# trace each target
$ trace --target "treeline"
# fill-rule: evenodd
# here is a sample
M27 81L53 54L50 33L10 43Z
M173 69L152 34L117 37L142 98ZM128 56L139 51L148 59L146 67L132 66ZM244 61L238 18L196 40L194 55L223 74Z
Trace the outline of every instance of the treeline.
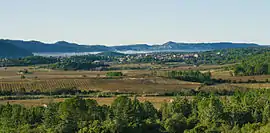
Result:
M115 92L113 91L109 92L105 92L94 90L82 90L75 88L77 87L63 88L59 88L42 90L38 89L32 90L23 88L11 90L12 89L1 89L0 92L0 96L5 98L6 100L23 99L27 99L28 96L30 100L32 96L35 100L37 98L35 97L44 96L61 97L72 96L76 96L97 97L114 97L120 95L127 95L132 96L136 95L141 96L189 96L195 96L199 94L206 95L208 95L212 93L219 96L230 96L234 94L234 93L238 91L245 92L250 90L246 88L235 88L223 89L217 88L219 89L213 88L207 89L209 88L200 89L204 87L205 86L203 85L198 88L186 88L180 89L176 91L171 92L171 91L162 92L150 93L146 93L122 92Z
M270 74L270 53L265 53L263 54L262 54L254 56L242 61L242 63L235 66L233 72L234 70L234 74L238 76L246 76L259 75L263 75Z
M211 73L212 72L201 72L198 70L188 70L186 71L153 71L152 74L156 76L165 77L170 78L177 79L185 81L196 82L202 83L208 85L224 83L269 83L269 80L267 79L263 80L265 81L259 80L259 81L254 79L250 79L246 81L239 80L223 79L219 78L219 79L212 78Z
M57 62L53 64L50 64L44 67L51 69L69 70L96 70L98 67L100 71L101 69L110 66L99 61L105 61L104 60L108 61L111 60L107 57L94 55L86 55L82 56L74 56L62 58ZM98 62L94 62L97 61L98 61Z
M102 63L105 62L109 62L115 59L113 57L98 55L84 55L82 56L60 57L49 57L35 56L31 56L22 58L4 59L0 59L0 66L4 67L13 66L28 66L39 65L43 65L42 68L56 69L67 70L88 70L97 68L102 67L106 68L109 65ZM47 66L45 65L46 63L47 65Z
M96 90L82 90L75 87L71 87L69 88L63 88L47 89L42 91L38 89L34 90L30 90L23 88L11 90L12 89L1 89L0 92L0 100L14 100L33 99L39 99L43 97L48 97L61 98L77 96L84 97L114 97L119 95L123 95L132 96L136 94L133 92L112 92L114 91L108 92L104 92Z
M52 103L43 107L34 107L26 108L20 105L0 105L0 132L4 132L41 133L49 132L74 133L76 132L81 133L162 133L220 133L224 132L233 133L237 132L242 133L250 132L259 133L266 133L270 132L270 104L270 92L258 91L252 91L244 93L235 93L235 95L229 98L225 97L221 98L213 95L204 96L200 95L193 97L192 100L181 97L176 98L169 103L163 103L160 109L156 109L151 102L141 102L134 98L134 100L124 96L117 97L110 106L104 105L100 105L94 100L84 99L77 97L72 98L60 103Z
M0 96L13 96L30 95L61 95L67 95L84 94L89 94L94 93L99 91L87 90L82 90L78 89L75 87L71 87L69 88L58 88L42 91L38 89L34 90L30 90L23 88L11 90L12 89L4 89L0 90Z
M186 81L197 82L208 84L213 84L213 80L211 78L211 74L212 73L208 72L203 73L197 70L196 71L190 70L188 71L172 71L160 72L156 72L156 75L159 76L171 78L182 80Z
M10 66L28 66L44 64L50 64L55 63L61 60L60 59L60 58L53 57L49 57L35 56L28 56L30 57L18 58L4 59L0 59L0 62L1 66L7 67Z
M43 67L51 69L69 70L101 70L109 66L109 65L102 62L100 61L109 61L111 60L109 57L93 55L84 55L82 56L75 56L60 58L60 61L56 62L57 63L50 64L46 66L43 66Z

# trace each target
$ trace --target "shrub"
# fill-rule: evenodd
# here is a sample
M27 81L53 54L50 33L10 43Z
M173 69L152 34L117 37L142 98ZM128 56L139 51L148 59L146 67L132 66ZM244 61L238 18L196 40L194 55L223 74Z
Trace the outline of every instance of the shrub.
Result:
M123 73L121 72L109 72L105 75L108 77L122 76L123 76Z

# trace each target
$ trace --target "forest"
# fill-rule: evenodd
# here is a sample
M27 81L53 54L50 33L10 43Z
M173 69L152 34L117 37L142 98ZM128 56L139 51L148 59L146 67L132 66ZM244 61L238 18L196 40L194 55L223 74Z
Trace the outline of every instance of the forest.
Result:
M76 70L76 69L77 65L86 65L83 63L89 63L89 64L97 60L99 60L104 61L102 60L109 61L110 61L114 58L112 57L96 55L83 55L85 56L80 56L62 57L51 57L35 56L31 56L20 58L12 58L0 59L0 62L1 66L9 67L10 66L24 66L39 65L43 65L45 64L49 66L47 67L57 68L61 69L66 67L68 68L72 68ZM83 67L79 68L81 67L77 68L78 69L88 69ZM71 65L75 63L78 63L75 65L73 66Z
M267 90L255 90L257 91L237 92L232 96L228 97L219 97L212 94L208 95L198 95L191 98L185 97L177 97L169 103L163 103L160 109L156 109L150 102L139 102L136 97L132 98L124 96L120 96L115 99L110 106L104 105L98 105L95 100L83 99L79 97L74 97L59 103L52 103L48 105L27 108L20 105L12 105L8 103L5 105L0 105L0 132L8 132L10 133L18 131L27 133L46 132L72 133L76 132L81 133L161 133L219 133L223 132L230 133L244 133L248 132L261 133L265 133L270 132L270 104L270 92Z
M263 75L270 74L270 53L263 53L265 54L261 54L254 56L242 61L241 63L236 65L234 68L234 74L237 75L249 76L256 75Z
M268 47L254 47L252 48L242 48L228 49L216 50L210 51L200 52L200 56L197 58L193 58L185 60L186 63L191 64L199 64L197 65L204 64L231 64L240 62L240 61L248 59L254 56L255 55L263 54L270 51L270 48Z

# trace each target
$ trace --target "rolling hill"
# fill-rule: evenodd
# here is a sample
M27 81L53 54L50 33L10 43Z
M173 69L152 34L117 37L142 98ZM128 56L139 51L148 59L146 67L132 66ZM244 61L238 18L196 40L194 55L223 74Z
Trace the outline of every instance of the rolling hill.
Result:
M34 55L32 53L22 48L17 47L14 45L7 42L3 41L0 40L0 57L5 58L13 58L22 57Z
M13 40L2 40L4 41L12 44L18 47L25 49L34 53L43 52L90 52L105 51L109 51L110 48L106 47L107 46L95 45L80 45L73 43L66 42L64 41L60 41L53 44L47 44L42 42L36 41L31 41Z
M49 52L96 52L117 51L130 51L128 50L135 51L155 51L164 50L168 51L179 50L186 51L194 50L198 51L203 50L214 50L218 49L235 48L255 47L259 47L261 45L250 43L233 43L229 42L207 43L179 43L170 41L166 43L159 45L138 44L126 45L115 46L93 45L80 45L75 43L71 43L64 41L59 41L55 43L51 44L49 44L37 41L32 41L12 40L1 40L4 42L10 43L16 46L27 50L34 53Z
M239 48L252 47L256 47L260 46L258 44L246 43L236 43L226 42L208 43L179 43L170 41L166 43L165 43L162 45L157 45L153 46L153 49L162 50L175 49L180 50L185 49L183 50L187 49L204 50L214 50L218 49L235 48Z

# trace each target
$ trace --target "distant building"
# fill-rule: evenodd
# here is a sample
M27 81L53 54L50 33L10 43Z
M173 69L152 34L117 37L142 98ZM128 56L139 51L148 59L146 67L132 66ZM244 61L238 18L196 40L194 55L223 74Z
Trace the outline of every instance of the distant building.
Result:
M43 104L42 106L46 108L48 107L47 104Z
M198 54L194 54L194 57L197 58L200 56Z
M105 61L100 60L96 60L92 62L95 64L105 64Z
M93 61L93 63L98 64L101 62L98 60L95 61Z

